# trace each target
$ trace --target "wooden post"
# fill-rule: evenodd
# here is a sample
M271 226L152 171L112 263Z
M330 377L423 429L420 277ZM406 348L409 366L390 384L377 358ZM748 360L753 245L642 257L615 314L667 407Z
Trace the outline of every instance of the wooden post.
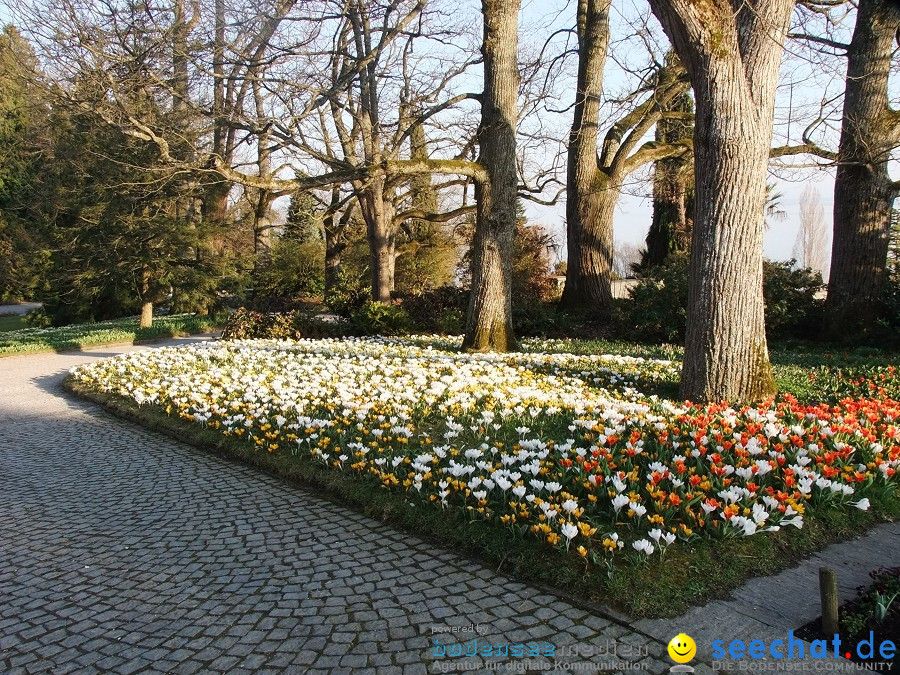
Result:
M821 604L822 626L824 634L829 638L839 633L839 602L837 580L835 570L823 566L819 571L820 594Z

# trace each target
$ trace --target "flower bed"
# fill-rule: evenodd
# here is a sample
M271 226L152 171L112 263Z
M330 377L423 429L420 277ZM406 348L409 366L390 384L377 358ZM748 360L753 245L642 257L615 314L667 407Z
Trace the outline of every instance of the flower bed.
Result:
M615 555L654 559L679 542L746 537L762 532L803 527L805 519L823 508L867 509L871 503L893 498L900 483L900 403L893 400L845 400L835 405L803 405L790 396L754 407L702 406L676 403L641 393L649 386L678 372L677 362L629 357L533 352L500 355L459 353L452 338L222 342L133 353L74 368L74 380L95 390L115 394L252 443L262 453L293 457L403 495L412 508L440 509L474 521L485 521L585 560L587 565L610 564Z

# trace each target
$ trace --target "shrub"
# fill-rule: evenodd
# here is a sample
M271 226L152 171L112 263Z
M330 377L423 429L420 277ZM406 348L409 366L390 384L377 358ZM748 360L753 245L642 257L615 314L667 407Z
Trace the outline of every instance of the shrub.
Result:
M293 324L293 313L264 313L242 307L233 313L229 318L222 335L223 339L245 339L260 338L283 339L296 339L303 337Z
M552 236L540 225L525 225L523 220L517 224L512 263L512 281L513 303L520 308L529 308L535 303L551 301L557 295L556 284L551 273L548 247L552 242Z
M324 276L325 272L324 249L321 242L302 242L287 238L280 238L272 247L268 261L259 267L253 276L255 302L268 302L270 307L274 299L292 300L321 296L324 289Z
M411 322L417 331L429 333L452 334L459 334L463 332L470 291L464 288L451 286L441 286L403 299L402 306L407 313Z
M669 256L662 265L650 269L631 291L630 300L619 306L619 320L627 327L634 330L638 339L683 342L686 324L688 294L689 254L677 253ZM784 262L765 261L763 269L763 291L766 308L766 332L770 339L814 336L816 328L821 323L823 302L815 296L824 288L820 274L810 269L794 269L796 262L792 260Z
M395 264L395 287L399 293L421 294L429 289L439 288L452 282L459 259L458 246L448 228L439 224L426 221L408 221L399 234Z
M262 312L242 307L233 313L229 318L222 335L223 339L288 339L338 337L349 335L352 331L347 322L340 320L328 320L297 310L282 312Z
M28 311L24 318L24 323L31 328L49 328L52 324L52 319L42 306Z
M650 269L645 276L632 288L629 301L619 305L619 320L625 325L635 331L640 339L668 342L683 342L686 320L689 259L687 254L675 253L670 255L662 265Z
M887 280L879 313L874 322L872 336L883 346L896 349L900 346L900 273L895 271Z
M335 285L326 293L325 302L326 306L334 313L345 318L350 318L353 312L363 306L371 299L371 289L365 278L347 271L342 267L338 272Z
M808 268L795 269L796 261L790 260L785 262L764 261L763 279L766 319L766 331L769 338L781 339L795 337L807 337L815 334L823 319L822 312L823 302L815 297L825 287L820 273Z
M369 301L351 312L350 321L352 327L355 331L364 335L401 335L410 333L412 325L408 313L399 305L385 303L373 301Z

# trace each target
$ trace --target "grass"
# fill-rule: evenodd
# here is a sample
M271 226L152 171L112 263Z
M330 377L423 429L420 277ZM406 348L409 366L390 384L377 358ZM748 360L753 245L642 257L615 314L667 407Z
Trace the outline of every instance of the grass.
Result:
M682 543L642 564L617 557L611 567L584 564L579 558L566 555L531 538L517 536L512 530L484 521L473 521L435 506L411 509L405 495L356 478L353 474L331 469L307 457L260 452L251 442L223 436L220 432L167 414L160 408L92 390L70 380L66 385L76 393L97 402L120 415L226 457L249 464L288 481L311 487L336 503L348 505L404 531L430 539L438 547L465 552L504 573L548 587L583 603L614 608L632 616L675 617L692 605L723 596L750 577L773 574L834 541L844 540L875 524L900 518L900 500L895 492L873 500L870 511L823 509L807 520L802 531L777 532L766 535ZM613 351L606 345L593 345L593 351Z
M75 350L87 347L124 342L137 342L207 332L220 328L225 320L220 316L198 316L183 314L156 318L150 328L138 328L138 318L127 318L95 323L81 324L52 328L28 328L8 331L0 336L0 356L29 353Z
M846 395L869 396L870 392L850 387L847 380L850 375L874 379L884 378L882 395L900 399L900 375L889 369L900 367L900 354L874 347L858 347L832 346L794 341L789 343L776 343L770 346L770 358L779 393L793 395L803 402L810 403L822 401L833 402ZM558 339L543 342L551 344L551 351L586 355L608 353L653 359L682 360L684 351L682 346L670 344L654 344L616 340L588 339ZM645 393L671 399L678 398L678 374L672 374L645 388ZM522 349L529 350L528 338L522 341Z
M0 315L0 332L14 331L27 328L27 325L24 321L24 317L20 315Z

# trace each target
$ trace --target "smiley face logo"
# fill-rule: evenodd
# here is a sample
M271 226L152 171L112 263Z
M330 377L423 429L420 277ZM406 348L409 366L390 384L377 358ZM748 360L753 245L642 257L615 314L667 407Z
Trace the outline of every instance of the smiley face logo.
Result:
M683 664L688 662L694 658L696 654L696 645L693 639L685 633L681 633L672 638L668 645L668 652L671 659L677 663Z

